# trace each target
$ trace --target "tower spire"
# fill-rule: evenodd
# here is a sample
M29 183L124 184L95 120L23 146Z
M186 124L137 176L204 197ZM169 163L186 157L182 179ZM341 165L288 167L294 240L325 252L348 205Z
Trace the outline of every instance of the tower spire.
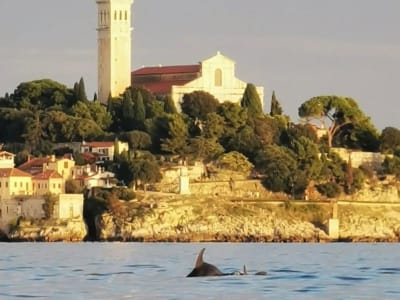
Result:
M131 8L134 0L96 0L98 11L98 24L97 28L98 36L98 97L101 102L106 103L110 95L113 97L119 96L125 89L131 85Z

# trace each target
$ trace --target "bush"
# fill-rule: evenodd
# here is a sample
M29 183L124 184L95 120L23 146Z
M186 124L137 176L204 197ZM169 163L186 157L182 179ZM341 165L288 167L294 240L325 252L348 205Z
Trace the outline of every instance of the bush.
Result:
M341 192L341 188L340 187L337 183L333 182L329 182L318 185L317 184L317 188L318 192L325 196L326 196L329 198L333 198L339 196Z
M136 198L136 195L133 190L126 188L115 188L111 191L114 192L115 192L117 197L122 200L129 201Z

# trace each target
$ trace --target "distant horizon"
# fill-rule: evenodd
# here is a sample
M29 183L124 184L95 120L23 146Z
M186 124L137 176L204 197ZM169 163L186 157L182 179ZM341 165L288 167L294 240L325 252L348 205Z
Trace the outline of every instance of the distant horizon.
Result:
M322 3L317 0L303 0L300 4L289 0L272 1L254 0L251 4L236 0L207 0L191 3L174 0L168 2L135 0L133 23L132 71L144 66L196 64L219 51L236 62L236 76L240 79L265 88L264 108L269 112L270 98L274 89L285 114L289 115L293 122L298 122L297 108L305 101L319 95L334 95L352 97L357 101L362 111L371 118L373 124L380 130L389 126L400 128L397 109L400 61L400 19L397 15L400 10L400 1L392 0L375 1L371 0L336 1L331 3ZM0 67L3 71L0 77L0 95L13 93L19 83L46 78L57 81L70 87L83 76L87 92L90 99L97 90L97 14L95 1L85 1L71 0L67 3L56 3L50 0L42 0L39 4L20 0L1 0L0 7L2 14L0 30L2 41L0 48ZM14 21L17 14L18 22Z

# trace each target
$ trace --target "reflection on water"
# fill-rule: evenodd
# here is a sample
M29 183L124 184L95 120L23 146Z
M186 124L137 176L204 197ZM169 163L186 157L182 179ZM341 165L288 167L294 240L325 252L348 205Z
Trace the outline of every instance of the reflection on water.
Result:
M36 244L37 243L7 244L0 244L0 299L23 299L28 298L51 299L266 299L358 299L400 299L400 255L397 244L212 244L150 244L126 243ZM239 271L245 263L249 274L267 270L268 276L240 276L189 278L185 277L193 268L198 251L206 246L205 261L212 263L225 272Z

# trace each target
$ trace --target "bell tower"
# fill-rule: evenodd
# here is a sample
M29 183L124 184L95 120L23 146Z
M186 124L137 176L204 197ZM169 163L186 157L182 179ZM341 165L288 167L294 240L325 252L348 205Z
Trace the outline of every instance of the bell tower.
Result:
M96 0L98 8L98 24L97 28L98 36L98 98L101 102L106 103L110 94L113 97L119 96L125 89L131 85L131 7L134 0Z

